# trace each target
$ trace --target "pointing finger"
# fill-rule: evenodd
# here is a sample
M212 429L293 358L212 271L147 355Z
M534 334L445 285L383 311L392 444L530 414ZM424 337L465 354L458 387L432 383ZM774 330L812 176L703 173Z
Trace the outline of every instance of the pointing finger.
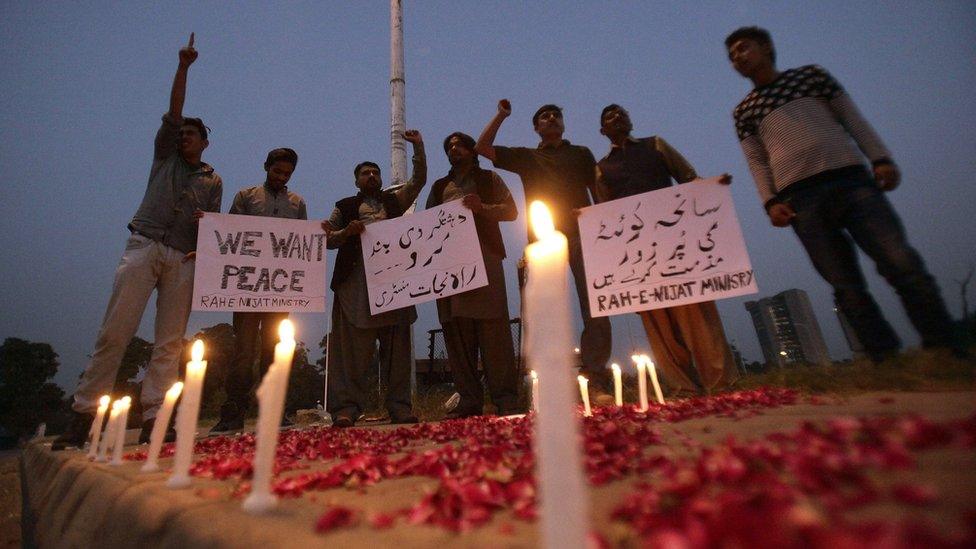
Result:
M194 44L195 37L195 33L193 32L192 31L189 39L188 48L192 48Z

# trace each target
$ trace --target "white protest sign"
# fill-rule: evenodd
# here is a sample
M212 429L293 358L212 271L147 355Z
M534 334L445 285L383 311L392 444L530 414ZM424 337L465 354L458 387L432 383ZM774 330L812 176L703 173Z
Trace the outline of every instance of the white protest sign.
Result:
M319 222L254 216L206 213L199 224L192 310L197 311L307 312L324 312L326 286L326 238Z
M488 282L472 212L456 200L425 211L367 225L361 239L371 313L377 314L486 286Z
M735 211L729 187L712 178L683 184L607 202L584 209L578 219L581 237L590 309L593 316L606 316L681 305L754 293L758 291Z

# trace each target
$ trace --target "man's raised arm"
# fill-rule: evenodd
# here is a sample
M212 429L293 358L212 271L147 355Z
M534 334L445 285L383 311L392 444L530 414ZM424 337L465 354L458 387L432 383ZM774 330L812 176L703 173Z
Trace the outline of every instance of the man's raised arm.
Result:
M188 45L179 51L179 64L174 79L171 91L168 115L175 122L180 122L182 119L182 112L185 99L187 74L189 66L195 61L198 55L197 51L193 48L194 40L194 33L191 33L189 40Z
M501 99L498 104L498 110L496 114L484 129L480 135L475 147L475 151L480 155L489 160L494 162L496 158L493 142L500 127L503 122L511 113L511 103L506 99Z

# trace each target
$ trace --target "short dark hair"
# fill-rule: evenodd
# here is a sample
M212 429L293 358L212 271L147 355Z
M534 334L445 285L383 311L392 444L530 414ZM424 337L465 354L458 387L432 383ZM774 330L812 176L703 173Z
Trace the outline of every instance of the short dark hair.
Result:
M360 171L363 167L370 166L375 168L379 171L381 171L380 167L376 163L369 161L365 161L358 164L354 169L354 175L357 179Z
M535 113L532 118L533 127L537 125L538 118L544 113L550 111L556 111L562 118L562 108L554 104L546 104L539 108Z
M772 39L770 34L767 30L757 26L749 26L747 27L741 27L733 31L725 40L725 45L727 50L737 41L743 39L748 39L753 40L761 45L769 46L771 62L776 63L776 54Z
M625 108L617 104L610 104L602 109L600 116L600 122L602 126L603 119L606 114L611 111L616 110L627 112Z
M448 154L451 140L456 137L467 149L474 151L476 143L474 139L469 135L459 131L449 134L444 140L443 145L444 152Z
M196 127L203 140L208 140L208 132L209 128L204 124L201 118L188 117L184 117L181 125L188 125Z
M268 170L275 162L283 161L292 164L293 167L297 167L298 155L292 148L277 148L270 151L264 164L265 170Z

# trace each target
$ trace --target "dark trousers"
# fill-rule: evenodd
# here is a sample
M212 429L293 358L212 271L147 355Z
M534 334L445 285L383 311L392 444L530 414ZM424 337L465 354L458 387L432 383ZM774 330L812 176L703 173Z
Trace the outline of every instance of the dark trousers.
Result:
M925 347L948 347L954 343L952 324L939 290L919 254L909 244L900 220L882 191L871 180L853 179L839 179L799 190L788 195L787 201L797 213L791 224L818 272L832 286L836 305L845 315L871 358L877 360L900 347L900 341L869 292L857 260L856 245L875 262L878 272L897 292L911 322L920 335Z
M274 348L278 340L278 329L280 322L288 317L288 313L268 312L235 312L232 317L235 336L235 354L225 379L226 402L235 404L241 413L246 412L252 399L255 382L253 366L255 359L258 359L259 373L258 384L263 377L274 358Z
M387 389L385 401L386 408L392 416L410 415L412 408L410 390L411 356L410 324L400 324L370 329L356 328L343 316L341 305L334 303L332 313L332 332L330 338L328 386L328 412L335 414L341 412L354 417L365 411L369 393L377 389L368 383L369 369L375 365L374 361L379 341L379 373L381 380L387 380Z
M582 370L589 379L591 384L601 384L606 391L608 387L609 376L606 367L612 352L612 330L610 321L608 317L592 317L590 313L582 251L579 236L568 236L569 262L575 284L584 326L580 339L580 352L582 364Z
M459 411L482 413L484 404L484 391L478 369L479 349L481 357L487 388L492 401L502 413L514 412L517 405L517 376L514 359L514 349L508 319L483 319L455 318L442 324L449 363L456 387L461 397Z

